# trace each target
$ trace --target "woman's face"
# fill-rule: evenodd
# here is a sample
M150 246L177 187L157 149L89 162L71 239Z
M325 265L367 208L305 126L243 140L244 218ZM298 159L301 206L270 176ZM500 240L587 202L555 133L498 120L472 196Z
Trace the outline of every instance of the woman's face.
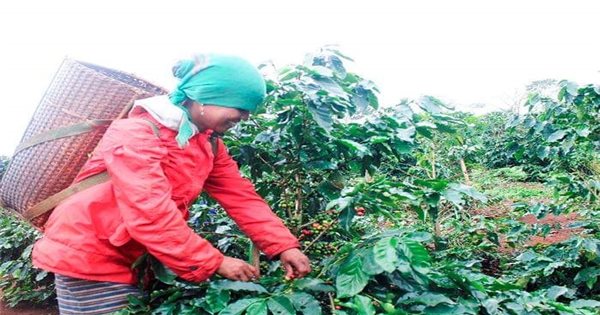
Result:
M249 112L248 111L232 108L213 105L205 105L201 106L194 102L188 107L193 121L200 130L211 129L216 132L221 134L235 126L238 123L243 120L247 120L249 116Z

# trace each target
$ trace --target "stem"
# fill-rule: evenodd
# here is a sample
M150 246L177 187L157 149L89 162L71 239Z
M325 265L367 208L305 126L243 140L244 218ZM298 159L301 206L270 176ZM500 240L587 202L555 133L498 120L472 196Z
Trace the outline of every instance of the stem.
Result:
M291 209L290 208L286 206L285 209L287 213L288 217L291 221L294 217L294 216Z
M328 266L324 266L321 270L318 275L313 278L320 279L328 269ZM330 263L329 266L332 266L337 264L343 260L347 258L347 256L344 256Z
M431 173L432 179L435 179L437 177L435 163L436 156L435 153L435 145L436 144L432 143L432 147L431 162Z
M251 241L250 248L249 263L259 270L260 270L260 252L257 246L252 242Z
M441 228L440 219L438 218L436 218L436 221L434 223L434 233L436 237L440 238L442 233L441 232Z
M315 223L319 222L319 220L315 220L301 225L297 227L299 228L297 229L301 229L309 226Z
M268 166L275 172L277 171L275 167L269 163L259 154L257 154L258 158L264 163Z
M254 118L250 117L249 116L249 120L255 124L255 126L259 128L259 129L261 128L260 125Z
M294 213L298 223L301 223L302 217L302 206L301 208L302 200L302 188L299 174L295 174L296 188L296 192L295 209Z
M306 251L319 239L334 225L328 225L324 230L320 232L320 234L315 237L315 239L304 248L304 251Z
M336 309L335 308L335 304L332 293L329 292L328 294L330 305L331 310L331 314L335 314Z
M380 304L383 304L381 300L380 300L374 296L370 294L364 293L362 294L368 297L374 301Z
M470 186L472 185L471 180L470 180L467 168L463 158L460 158L459 160L462 172L465 179L465 183Z
M207 235L207 234L219 236L229 237L233 237L238 238L243 237L242 235L230 234L226 233L208 232L200 231L199 234L202 235Z

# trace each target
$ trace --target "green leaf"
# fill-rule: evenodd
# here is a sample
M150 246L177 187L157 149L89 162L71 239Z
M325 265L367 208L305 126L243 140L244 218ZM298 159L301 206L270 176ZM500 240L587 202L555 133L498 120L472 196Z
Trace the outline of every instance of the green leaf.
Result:
M443 192L443 197L455 205L460 206L464 204L464 200L459 192L453 189L448 189Z
M401 101L401 103L394 106L394 108L396 115L400 116L403 120L412 121L414 118L414 113L410 106L409 107L410 102L406 99Z
M370 137L369 140L372 144L384 143L389 141L390 139L389 137L383 136L372 136L374 137Z
M330 78L321 77L319 78L314 78L314 82L318 84L320 86L321 90L327 92L327 94L331 96L336 97L343 99L347 99L349 96L340 86L339 84ZM332 71L331 74L333 74Z
M315 72L319 75L325 77L332 77L333 75L333 71L330 69L326 67L320 66L310 66L309 69L314 71Z
M235 281L227 280L222 280L218 281L211 282L211 286L216 289L222 290L239 291L248 291L262 293L267 293L267 290L262 286L258 284L250 282Z
M290 295L290 299L297 310L303 314L308 315L321 315L322 311L321 307L319 303L312 295L305 293L301 292L297 292Z
M426 267L424 266L429 266L431 259L426 248L419 243L415 242L411 240L402 240L398 247L409 260L412 265Z
M164 283L169 285L173 284L175 279L177 278L176 274L167 267L162 264L159 260L151 256L150 257L151 267L157 279Z
M295 315L295 310L291 301L287 297L283 296L276 296L266 300L270 311L275 315Z
M362 112L370 105L369 100L369 91L360 86L358 86L358 87L354 89L354 93L352 96L352 101L355 105L358 113Z
M407 234L405 236L406 239L411 240L417 242L428 242L432 240L433 238L432 234L428 232L419 231L415 231Z
M322 104L313 104L311 103L308 107L309 111L312 115L312 116L316 123L328 133L332 130L333 120L331 112L329 108Z
M559 82L559 86L561 86L566 92L567 93L574 96L577 95L578 91L578 85L574 82L569 81L565 80L563 80Z
M415 125L417 129L422 128L436 129L437 128L435 124L433 122L427 121L422 121L415 124Z
M352 202L353 198L351 197L343 197L341 198L335 199L331 201L326 205L326 209L333 209L342 210L346 208Z
M539 146L536 153L539 158L543 160L547 158L550 154L550 147L546 146Z
M229 291L220 290L215 288L209 287L205 295L205 299L201 307L211 314L218 313L226 307L230 300L230 295Z
M451 109L451 107L444 104L443 102L436 98L431 96L425 96L421 97L418 104L420 108L430 114L439 114L442 112L442 108Z
M246 313L248 315L268 315L267 303L264 301L260 301L255 303L254 303L248 307L247 306Z
M383 268L383 270L389 273L393 272L396 268L398 261L398 254L396 248L398 244L398 239L393 237L389 237L387 238L383 238L376 242L372 249L372 254L376 263Z
M406 294L401 298L399 299L399 303L404 304L422 304L430 307L435 306L439 304L447 304L451 305L456 303L444 295L436 293L427 292L425 293L410 293Z
M427 180L418 179L414 180L415 184L427 187L432 189L438 192L442 191L448 186L449 182L445 180Z
M549 135L546 139L549 142L555 142L560 140L565 137L565 135L568 133L564 130L558 130Z
M365 156L365 155L369 155L371 154L369 148L361 144L351 140L347 139L338 139L338 142L345 146L349 148L351 152L356 154L361 158Z
M380 274L384 272L384 270L376 261L375 263L375 258L372 249L370 251L366 251L366 253L360 256L362 260L362 269L365 274L370 275L376 275Z
M376 310L371 299L365 296L359 295L358 295L354 297L353 302L356 311L358 315L375 315Z
M590 135L591 131L589 127L585 126L581 126L577 128L576 131L577 134L582 137L588 137Z
M264 299L258 298L245 298L247 299L242 299L235 302L229 305L218 314L222 315L241 315L250 305L263 300Z
M169 303L165 304L162 304L153 310L152 313L154 315L174 315L176 310L177 304Z
M38 273L37 274L35 278L36 281L40 281L44 279L48 274L48 272L46 271L42 271Z
M343 229L347 231L349 231L352 224L352 221L355 215L355 210L350 207L345 207L341 212L339 216L340 224Z
M555 301L557 298L563 295L569 291L570 290L566 287L562 286L556 286L556 285L547 289L546 294L548 298L548 299L553 300Z
M451 195L450 191L454 191L459 192L481 202L487 202L487 197L483 194L479 192L474 188L473 187L462 184L453 183L448 186L448 189L444 192L444 196ZM456 200L449 200L454 202L457 201L458 203L456 204L462 204L462 198L460 198L460 203ZM453 198L457 199L455 197L455 196Z
M574 283L576 284L583 283L585 282L587 286L590 290L593 289L594 285L597 281L599 276L600 276L600 267L590 267L583 269L578 272L574 279Z
M490 298L483 301L482 304L486 310L488 314L494 315L497 314L502 314L500 313L499 312L499 302L498 300L493 298Z
M312 278L303 278L295 281L294 284L298 289L303 290L308 290L316 292L332 292L336 290L331 286L326 284L322 281L323 280Z
M599 306L600 308L600 301L583 299L579 299L579 300L572 301L570 304L571 307L578 308L590 308L597 309Z
M355 295L362 291L367 284L369 279L368 275L366 275L362 269L362 260L352 254L339 269L336 279L336 288L338 293L338 297L350 297Z
M401 140L410 143L414 143L414 137L416 133L416 131L415 127L410 126L410 127L404 129L400 129L396 131L396 137Z

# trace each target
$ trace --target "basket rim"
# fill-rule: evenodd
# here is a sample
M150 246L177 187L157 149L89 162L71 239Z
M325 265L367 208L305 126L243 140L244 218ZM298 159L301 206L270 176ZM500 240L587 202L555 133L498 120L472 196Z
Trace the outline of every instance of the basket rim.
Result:
M169 93L169 89L157 84L154 82L141 77L133 73L104 66L94 63L72 58L70 57L65 57L59 69L63 66L63 64L68 62L76 64L81 67L87 72L91 72L96 75L99 75L111 81L115 82L120 85L136 90L138 92L148 93L148 91L133 85L128 84L119 80L109 76L101 72L94 70L93 66L96 67L131 77L149 84L155 88L159 89L163 91L167 94Z

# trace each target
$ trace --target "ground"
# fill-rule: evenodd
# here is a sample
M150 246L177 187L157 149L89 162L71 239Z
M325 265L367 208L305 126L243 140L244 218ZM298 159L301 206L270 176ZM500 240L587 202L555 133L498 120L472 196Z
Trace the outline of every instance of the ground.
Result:
M570 228L569 225L577 221L579 216L575 213L571 213L569 214L561 215L557 216L550 214L541 219L537 219L533 214L529 214L521 218L521 221L528 224L547 224L552 226L553 228L549 234L545 237L539 236L532 236L527 243L527 246L544 245L548 245L565 241L569 239L574 234L578 234L582 232L583 228Z
M531 205L539 203L548 204L552 201L551 192L544 184L540 183L509 181L502 179L489 181L484 185L478 186L490 199L499 201L491 202L486 206L474 210L472 214L481 215L490 218L500 218L510 216L514 204L518 202L526 203ZM533 236L526 242L526 246L548 245L565 241L569 239L572 235L581 233L584 230L580 228L570 228L569 225L580 219L576 213L570 213L557 216L550 214L541 219L537 219L533 214L527 214L519 219L521 222L532 225L537 224L546 224L552 227L550 232L545 237L539 236ZM515 250L507 247L504 236L500 235L500 252L509 252Z
M0 298L0 315L58 315L59 313L57 307L53 306L25 305L20 305L14 308L9 308Z

